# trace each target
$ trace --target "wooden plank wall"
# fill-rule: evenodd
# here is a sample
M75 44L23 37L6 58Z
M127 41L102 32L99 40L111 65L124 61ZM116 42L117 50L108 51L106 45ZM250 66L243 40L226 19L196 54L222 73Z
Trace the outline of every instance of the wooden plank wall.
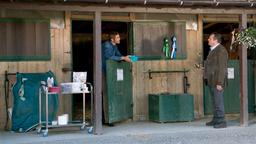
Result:
M71 73L69 72L62 72L62 68L65 67L71 67L71 57L70 53L71 49L70 35L71 29L71 24L70 20L71 15L70 12L66 12L65 15L65 28L63 29L52 29L50 30L51 34L51 61L34 61L12 62L0 62L0 118L0 129L3 129L4 127L5 122L6 118L5 108L4 91L4 74L6 70L10 73L14 73L18 72L25 73L29 73L46 72L50 70L55 74L58 82L70 82L71 78ZM71 115L71 96L66 96L65 94L65 97L60 95L59 98L59 109L58 114L67 113Z
M195 110L195 117L203 117L203 107L202 70L195 67L195 64L202 63L202 17L198 16L198 30L186 30L187 48L187 60L174 60L142 61L133 64L133 82L134 120L148 120L148 93L155 93L167 92L176 93L182 93L183 91L182 83L183 73L175 74L152 74L153 79L149 79L147 70L164 70L181 69L185 68L190 70L187 76L191 85L188 91L190 93L194 96ZM71 72L62 72L62 68L71 68L71 56L70 54L71 50L70 33L71 29L70 24L71 16L69 12L66 12L65 17L65 29L51 29L51 54L52 58L51 61L43 62L0 62L0 94L1 92L0 101L0 106L2 107L0 110L0 129L3 129L6 117L5 116L4 91L3 87L4 81L4 74L5 70L12 73L19 72L44 72L50 70L54 72L57 78L58 82L69 82L71 79ZM64 112L71 114L71 97L65 95L65 97L60 96L59 114Z
M134 109L133 107L134 119L135 121L140 120L148 120L148 94L153 93L160 93L164 92L177 93L183 93L183 83L182 79L183 77L183 73L156 74L152 74L152 79L149 79L149 75L147 71L149 70L164 70L183 69L185 68L190 70L187 75L190 85L188 92L194 96L195 112L195 118L203 117L204 112L203 111L203 73L202 69L197 68L195 65L196 64L202 63L202 16L198 16L198 31L190 30L186 30L187 48L187 60L168 60L146 61L139 61L133 64L133 93Z

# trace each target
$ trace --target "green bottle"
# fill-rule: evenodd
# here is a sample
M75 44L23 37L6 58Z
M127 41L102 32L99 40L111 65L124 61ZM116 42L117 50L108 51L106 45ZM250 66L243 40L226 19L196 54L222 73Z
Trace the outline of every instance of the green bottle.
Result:
M171 54L170 53L170 48L169 41L167 37L166 36L163 40L163 45L162 50L166 58L170 58Z

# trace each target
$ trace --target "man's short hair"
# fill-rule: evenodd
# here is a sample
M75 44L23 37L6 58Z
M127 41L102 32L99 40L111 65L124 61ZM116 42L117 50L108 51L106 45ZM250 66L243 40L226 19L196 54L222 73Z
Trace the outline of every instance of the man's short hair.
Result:
M223 42L222 41L222 37L221 34L217 33L218 32L214 32L209 35L214 35L214 37L218 42L219 43Z
M110 40L115 38L116 35L119 35L119 33L115 31L109 33L109 38Z

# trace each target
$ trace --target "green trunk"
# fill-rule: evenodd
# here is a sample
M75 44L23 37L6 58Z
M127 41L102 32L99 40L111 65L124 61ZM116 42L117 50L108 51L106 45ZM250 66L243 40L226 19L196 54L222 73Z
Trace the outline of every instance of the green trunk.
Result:
M149 101L149 120L153 121L162 122L182 121L190 121L194 120L194 100L192 95L186 94L149 94L148 103Z

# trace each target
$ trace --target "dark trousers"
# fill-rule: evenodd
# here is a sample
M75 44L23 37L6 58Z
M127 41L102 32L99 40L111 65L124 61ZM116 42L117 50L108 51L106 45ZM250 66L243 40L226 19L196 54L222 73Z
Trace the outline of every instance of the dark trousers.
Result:
M213 109L213 121L217 122L221 122L225 121L225 116L224 101L223 94L224 90L218 91L220 90L217 90L216 86L209 86L212 103Z

